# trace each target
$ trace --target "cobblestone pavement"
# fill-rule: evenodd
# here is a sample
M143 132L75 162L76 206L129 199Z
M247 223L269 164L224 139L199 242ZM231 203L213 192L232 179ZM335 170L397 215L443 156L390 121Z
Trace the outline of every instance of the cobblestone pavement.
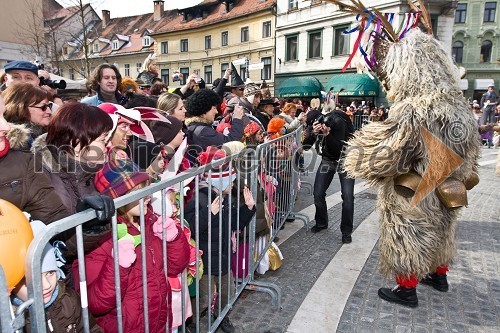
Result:
M451 332L464 333L483 332L487 333L500 332L500 193L499 189L500 177L494 174L495 164L480 167L480 184L469 193L469 207L463 210L457 227L458 250L454 264L450 268L449 276L450 290L445 293L439 292L428 286L419 285L417 289L419 301L419 308L413 309L391 304L380 299L376 291L381 287L389 287L395 285L394 280L386 280L378 273L378 261L379 253L376 246L368 259L351 293L338 326L338 333L359 332L393 332L402 333L406 332L431 333Z
M341 247L340 218L341 205L337 205L329 210L329 229L316 234L301 229L280 246L284 258L282 267L276 271L269 271L264 276L258 277L260 281L273 282L281 288L282 296L282 307L281 311L276 307L272 306L270 297L266 294L258 292L249 292L245 291L237 302L229 317L239 333L271 333L285 332L303 300L323 270ZM355 228L373 211L375 203L375 195L369 189L355 196L355 207L354 224ZM338 179L334 179L333 183L338 183Z

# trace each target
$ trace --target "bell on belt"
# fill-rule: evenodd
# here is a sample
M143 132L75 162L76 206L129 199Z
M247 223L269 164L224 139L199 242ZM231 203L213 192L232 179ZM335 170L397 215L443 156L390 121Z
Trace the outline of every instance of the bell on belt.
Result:
M408 172L408 173L397 176L394 180L394 185L396 193L406 198L412 198L415 193L422 178L422 177L413 171Z
M467 198L466 185L462 182L456 179L452 178L448 178L441 184L436 188L436 194L441 203L445 205L449 210L456 209L468 205Z

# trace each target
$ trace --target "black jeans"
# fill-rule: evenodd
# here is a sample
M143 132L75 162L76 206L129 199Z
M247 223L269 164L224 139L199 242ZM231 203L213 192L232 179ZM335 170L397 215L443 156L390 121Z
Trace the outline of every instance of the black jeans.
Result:
M328 211L326 201L326 192L330 185L337 170L338 164L337 162L333 162L322 159L322 160L316 174L314 186L314 202L316 209L315 217L316 225L321 227L328 226ZM347 177L345 173L339 173L339 177L341 186L342 212L340 229L343 234L351 234L353 229L354 199L354 188L355 180Z

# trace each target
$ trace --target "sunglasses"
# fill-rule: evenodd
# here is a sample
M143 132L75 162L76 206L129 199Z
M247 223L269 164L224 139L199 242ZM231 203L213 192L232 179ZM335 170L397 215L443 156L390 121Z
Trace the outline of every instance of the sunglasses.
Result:
M52 112L52 106L53 104L54 103L50 102L49 103L38 106L34 105L30 105L30 107L36 108L40 109L45 112L47 109L48 107Z

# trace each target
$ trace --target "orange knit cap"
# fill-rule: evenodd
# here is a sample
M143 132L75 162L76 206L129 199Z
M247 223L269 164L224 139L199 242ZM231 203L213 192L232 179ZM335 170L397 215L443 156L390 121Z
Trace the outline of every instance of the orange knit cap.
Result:
M284 119L279 117L275 117L270 120L268 124L267 132L270 134L280 133L281 135L281 131L285 124L285 120Z

